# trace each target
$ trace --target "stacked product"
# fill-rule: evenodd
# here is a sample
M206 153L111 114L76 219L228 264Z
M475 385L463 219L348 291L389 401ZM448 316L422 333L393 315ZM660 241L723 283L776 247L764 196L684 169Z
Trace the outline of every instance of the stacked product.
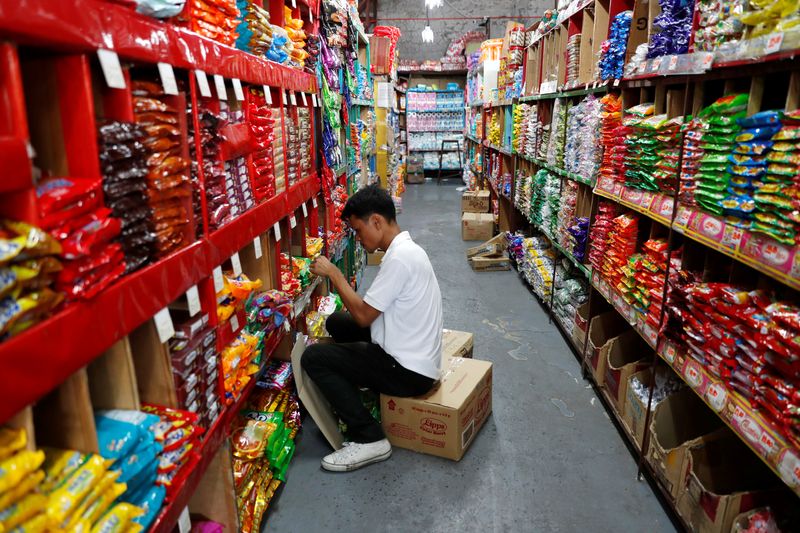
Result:
M528 129L527 124L532 106L523 103L514 106L513 115L513 124L512 149L515 154L524 154L526 143L526 137Z
M681 0L658 0L661 11L653 20L653 25L660 30L652 34L650 40L647 54L647 58L653 58L667 55L686 54L689 49L689 43L692 25L694 3Z
M567 171L584 177L588 179L593 179L599 168L602 152L599 142L602 102L590 95L577 105L569 109L568 116L564 164Z
M198 148L202 153L202 170L208 215L209 230L213 231L231 221L238 213L238 208L231 207L226 190L226 178L220 150L220 117L209 110L201 108L198 104L197 131L192 131L194 127L194 121L188 121L191 127L190 134L197 140L197 144L191 142L192 168L193 179L200 174L198 152Z
M268 106L263 91L255 88L250 88L247 116L252 134L258 147L250 156L250 178L252 182L253 195L256 202L260 203L267 199L274 197L276 193L274 156L273 145L275 138L275 125L280 123L280 109Z
M236 0L236 6L240 13L239 18L239 23L236 29L238 35L235 42L236 48L258 56L266 56L267 52L272 44L272 27L270 23L270 19L269 12L258 4L247 0Z
M105 205L111 210L111 214L121 221L120 235L117 240L122 250L127 273L134 271L150 262L154 251L155 235L152 230L151 214L145 194L148 171L146 152L142 143L145 133L142 126L125 122L109 121L99 127L98 139ZM121 262L112 259L115 254L107 255L108 264ZM78 269L83 273L87 269Z
M539 154L542 144L546 144L546 140L543 135L543 126L539 119L538 112L538 106L532 105L530 111L527 116L525 138L526 142L524 146L523 154L530 158L540 158Z
M222 144L226 179L225 184L227 197L232 209L237 208L240 214L254 207L255 203L251 189L247 166L247 157L253 147L247 146L240 146L239 143L234 143L232 139L228 138ZM245 125L244 110L231 108L226 102L220 102L220 117L226 124L223 137L228 129L238 128Z
M281 64L285 64L289 63L293 45L285 28L272 24L272 42L270 47L267 51L266 57L270 60Z
M208 324L208 314L203 314L196 317L187 319L175 327L175 335L169 342L172 370L177 396L178 407L197 414L199 426L210 428L221 410L217 388L219 373L219 355L216 343L216 329Z
M501 145L502 134L499 119L499 112L493 112L488 126L487 139L490 144L497 146Z
M186 6L177 19L178 23L203 36L227 45L233 46L237 38L236 30L240 13L236 6L236 0L187 0Z
M629 257L635 254L638 231L638 217L629 213L625 213L613 219L611 227L608 233L608 237L605 256L600 270L603 278L613 287L617 287L620 283L624 274L623 270L627 263Z
M593 269L600 271L605 260L606 252L609 243L608 236L614 225L613 221L617 215L617 204L607 201L601 200L598 205L597 213L592 226L589 240L590 244L589 261Z
M313 124L311 115L311 111L309 107L299 107L296 109L298 120L298 128L300 148L298 154L301 177L304 178L311 175L313 158L312 155L312 128Z
M652 173L655 168L658 157L654 152L655 141L652 129L643 125L646 120L653 116L654 107L652 103L644 103L625 110L623 124L629 133L625 139L625 158L623 163L625 168L624 181L626 185L636 188L649 188L647 180L652 180ZM657 115L656 120L661 121L666 119L666 115Z
M540 236L523 239L523 255L520 261L518 258L518 263L525 278L538 296L544 300L549 300L552 288L552 278L556 256L548 239L544 237Z
M609 32L609 38L601 44L601 58L598 65L599 71L599 79L606 80L622 78L628 39L630 31L632 18L632 11L623 11L616 15L613 20Z
M532 196L532 188L533 176L528 174L522 169L518 169L515 193L515 206L525 215L526 219L530 219L531 204Z
M646 118L632 113L630 119L626 119L626 125L632 129L626 140L626 185L635 188L672 194L677 188L680 156L680 128L683 120L681 116L669 120L666 114L650 116ZM653 108L648 104L644 104L648 110Z
M553 299L553 310L555 315L568 334L571 335L574 328L577 309L589 299L589 289L587 281L579 277L570 277L567 275L565 279L556 278L556 288Z
M708 125L701 117L695 117L684 124L684 141L682 149L682 159L680 177L678 200L681 204L688 206L696 206L695 195L697 180L696 176L699 172L700 168L700 163L705 153L701 145L704 133L703 132Z
M300 131L297 117L294 112L289 112L285 121L286 137L286 156L285 165L287 185L290 187L297 183L301 178L300 171L300 156L302 148L300 138Z
M291 65L296 66L302 69L309 54L305 49L307 36L303 28L304 23L302 19L292 17L292 11L290 7L284 5L284 28L288 36L291 43L291 50L289 56Z
M630 129L623 125L621 100L619 96L610 93L601 99L603 105L601 133L602 137L603 155L599 176L612 179L616 181L624 181L625 171L624 165L625 159L625 140Z
M674 251L668 266L667 240L661 239L651 239L643 243L644 253L641 262L641 269L636 271L635 275L639 291L634 296L638 304L636 308L641 308L647 324L656 330L660 329L660 325L663 303L663 289L666 282L667 268L672 272L677 272L681 269L680 251Z
M575 211L577 203L578 189L578 184L571 180L564 180L563 187L561 194L561 198L560 207L558 211L556 231L552 234L563 249L570 249L572 238L569 230L575 218Z
M145 191L152 216L152 228L156 235L155 249L157 257L163 257L189 244L194 231L191 227L192 214L192 194L189 176L189 161L183 157L181 133L178 110L168 103L170 97L163 94L161 86L151 82L135 81L133 85L133 100L135 121L143 128L145 135L142 142L148 150L148 172L146 180L147 187Z
M577 82L579 74L580 60L581 36L580 32L569 37L566 47L566 77L567 87L571 87Z
M580 263L584 263L586 258L586 249L588 241L589 229L589 217L576 217L574 222L568 229L571 238L567 249L572 251L572 254L576 261Z
M800 308L793 304L777 300L774 295L758 290L752 291L726 283L702 283L699 274L681 272L671 284L668 314L667 335L687 349L689 355L747 400L795 446L800 445L800 424L794 400L800 393L800 379L796 369L797 349L791 346L800 335Z
M742 38L744 31L744 26L739 19L748 4L743 0L699 0L697 4L698 16L698 26L694 32L693 51L714 51L724 43L735 42Z
M559 168L563 168L566 137L566 125L569 108L569 103L561 98L555 100L550 130L551 133L547 147L547 155L546 160L549 165Z
M542 223L541 227L543 232L553 239L558 233L558 229L559 225L558 214L561 208L560 203L560 190L562 179L556 175L547 173L546 182L542 193L545 197L541 213Z
M301 281L295 276L292 259L290 255L282 253L280 257L281 286L283 291L292 297L295 298L301 294L303 288Z
M551 126L549 123L541 125L541 136L539 140L539 145L535 157L536 158L543 161L547 159L547 155L551 131Z
M0 269L0 311L2 315L0 322L0 338L4 340L25 330L48 317L53 310L63 301L63 295L52 290L56 276L62 268L56 255L61 253L61 247L58 242L42 230L24 223L3 219L0 223L3 233L0 237L0 245L3 251L3 265Z

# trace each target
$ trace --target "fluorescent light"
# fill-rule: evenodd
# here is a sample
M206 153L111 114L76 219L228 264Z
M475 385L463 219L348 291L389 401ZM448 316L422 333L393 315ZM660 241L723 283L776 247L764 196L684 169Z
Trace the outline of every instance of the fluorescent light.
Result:
M422 38L423 42L430 43L434 42L434 35L432 30L429 25L426 25L422 32Z

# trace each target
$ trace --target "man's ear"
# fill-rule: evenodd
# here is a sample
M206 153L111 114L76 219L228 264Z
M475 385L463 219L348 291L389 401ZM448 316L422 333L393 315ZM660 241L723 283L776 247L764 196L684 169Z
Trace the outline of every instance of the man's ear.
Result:
M382 229L383 225L384 225L384 221L383 217L374 212L371 216L372 221L375 226L378 230Z

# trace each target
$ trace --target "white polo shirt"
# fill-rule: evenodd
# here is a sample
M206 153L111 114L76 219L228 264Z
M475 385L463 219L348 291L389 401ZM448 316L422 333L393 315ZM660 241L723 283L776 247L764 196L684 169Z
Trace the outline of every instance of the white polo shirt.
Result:
M442 300L437 280L426 252L412 240L408 232L404 231L395 237L385 253L377 276L364 297L365 302L382 313L371 325L371 337L373 342L379 345L405 368L434 379L438 379L441 365L442 337Z

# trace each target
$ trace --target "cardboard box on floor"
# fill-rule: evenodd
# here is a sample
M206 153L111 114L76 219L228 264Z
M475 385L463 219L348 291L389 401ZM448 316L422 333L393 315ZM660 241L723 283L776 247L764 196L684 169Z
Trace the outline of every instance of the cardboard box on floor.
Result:
M589 329L589 362L598 386L602 386L605 380L606 354L608 349L610 349L609 340L619 335L631 327L621 316L618 312L612 310L596 316L591 319Z
M646 385L648 385L651 378L651 368L647 368L633 374L629 377L627 382L625 404L622 411L622 418L624 424L637 443L641 444L644 434L645 426L645 419L647 407L647 398L643 401L635 394L634 389L631 384L635 379Z
M511 269L511 264L510 259L504 255L502 256L474 257L468 259L468 262L473 270L478 272L501 271L507 271Z
M586 302L577 308L575 318L575 324L571 336L573 341L580 349L584 348L589 322L589 302Z
M690 447L698 443L722 437L730 433L717 414L707 407L701 399L690 389L684 389L659 403L653 413L650 428L650 442L647 454L647 461L652 466L656 476L660 478L674 499L678 497L688 466L687 454Z
M383 427L391 445L454 460L460 460L491 412L492 404L492 366L490 362L455 357L447 359L444 376L433 390L425 395L413 398L403 398L381 395L381 414Z
M490 194L488 190L480 190L478 191L464 191L462 194L462 212L486 213L489 211L490 203Z
M494 234L494 216L489 213L468 213L463 213L462 220L462 240L469 241L486 241L492 238Z
M472 358L473 354L474 341L474 337L472 333L460 331L444 329L442 343L442 365L446 365L445 361L453 357Z
M732 432L728 436L692 445L687 454L688 465L684 483L680 489L677 501L677 511L689 523L691 530L700 533L729 533L737 515L759 506L774 503L780 492L776 488L779 481L754 453Z
M605 376L602 387L606 389L613 404L622 418L627 392L627 380L633 374L650 365L653 359L653 351L635 330L630 329L608 341L603 347L601 357L605 357Z
M384 251L376 251L368 254L367 259L367 264L372 266L376 266L380 265L385 253Z
M466 251L466 258L494 256L505 254L507 249L507 245L505 235L502 233L493 237L489 240L478 246L468 248Z

